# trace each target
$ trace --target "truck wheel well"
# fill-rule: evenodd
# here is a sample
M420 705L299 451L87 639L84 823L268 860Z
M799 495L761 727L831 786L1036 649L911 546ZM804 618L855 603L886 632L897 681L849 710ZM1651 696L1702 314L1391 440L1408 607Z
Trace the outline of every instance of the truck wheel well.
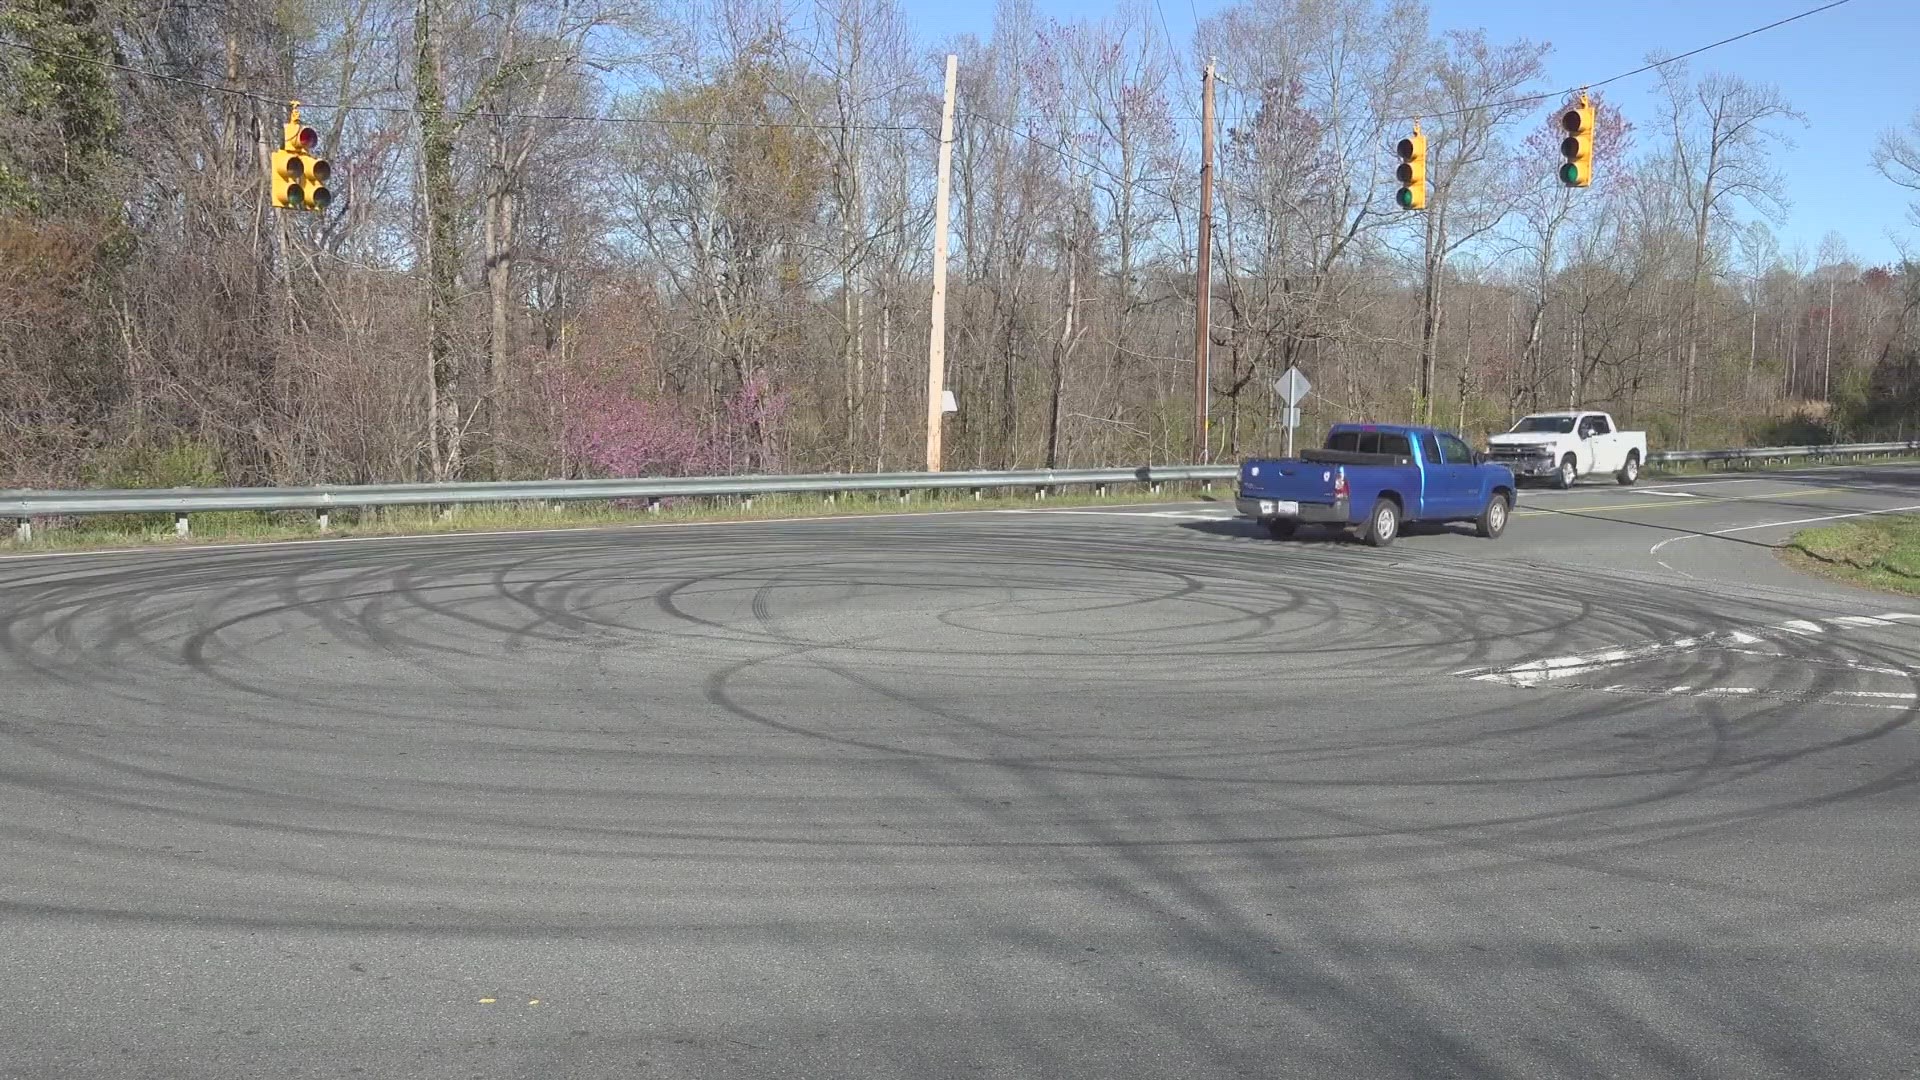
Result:
M1378 497L1390 501L1395 504L1396 508L1404 513L1404 501L1398 492L1388 490L1384 490L1379 493Z
M1509 506L1512 506L1515 500L1515 494L1512 488L1503 485L1497 486L1493 489L1493 494L1498 495L1505 499Z

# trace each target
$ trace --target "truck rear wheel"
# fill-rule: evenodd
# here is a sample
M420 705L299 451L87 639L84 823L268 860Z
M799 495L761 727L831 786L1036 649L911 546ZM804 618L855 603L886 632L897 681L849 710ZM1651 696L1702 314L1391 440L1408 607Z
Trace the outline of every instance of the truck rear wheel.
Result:
M1554 476L1554 485L1556 489L1565 490L1571 488L1578 477L1578 467L1575 457L1569 453L1561 462L1559 467Z
M1638 451L1633 451L1629 454L1625 464L1616 475L1617 483L1622 486L1632 486L1638 479L1640 467L1640 463Z
M1505 495L1497 492L1491 495L1476 523L1476 532L1480 537L1494 539L1502 535L1509 519L1510 505Z
M1361 531L1361 537L1369 546L1382 547L1390 545L1397 536L1400 523L1400 507L1391 500L1383 498L1376 501Z

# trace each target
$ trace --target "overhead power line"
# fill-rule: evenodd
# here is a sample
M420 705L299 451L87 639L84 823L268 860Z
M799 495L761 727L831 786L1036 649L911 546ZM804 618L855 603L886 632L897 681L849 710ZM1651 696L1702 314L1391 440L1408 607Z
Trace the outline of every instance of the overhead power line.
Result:
M1596 81L1584 83L1559 90L1441 112L1424 113L1417 116L1387 118L1393 120L1408 120L1441 118L1515 105L1527 104L1567 97L1578 91L1598 88L1662 67L1844 5L1853 0L1831 0L1831 2L1719 40L1671 57L1660 60Z
M846 128L865 131L928 132L922 125L869 123L846 124L820 122L674 118L596 114L530 113L478 109L465 111L494 118L563 122L688 127L785 128L807 130L840 130ZM1388 120L1433 119L1566 97L1576 91L1601 87L1683 60L1848 4L1853 0L1832 1L1667 58L1604 78L1558 90L1416 116L1384 118ZM213 82L146 69L99 58L62 52L0 39L0 47L73 62L93 65L134 76L182 85L274 106L284 105L284 99ZM303 105L311 109L418 116L420 110L410 106L319 102L302 99ZM972 111L972 115L1005 126L1031 120L1059 119L1040 115L999 118ZM1194 122L1197 116L1168 116L1170 122Z

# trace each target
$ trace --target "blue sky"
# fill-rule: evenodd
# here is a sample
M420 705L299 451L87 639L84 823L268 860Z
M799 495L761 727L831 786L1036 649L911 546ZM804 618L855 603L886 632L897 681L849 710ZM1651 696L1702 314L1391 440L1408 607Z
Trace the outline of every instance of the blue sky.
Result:
M1839 7L1687 60L1696 77L1714 69L1777 85L1808 122L1784 128L1795 144L1776 153L1791 208L1776 228L1784 253L1802 244L1810 260L1830 230L1843 237L1857 257L1870 264L1897 260L1896 236L1914 237L1904 215L1911 193L1888 183L1871 168L1870 151L1880 130L1904 122L1920 105L1920 9L1909 0L1853 0ZM1623 0L1561 5L1483 0L1429 0L1433 30L1483 27L1494 41L1527 38L1549 42L1548 83L1554 89L1602 79L1639 66L1654 47L1677 54L1819 5L1822 0ZM958 32L991 33L992 0L903 0L922 41L935 42ZM1610 85L1606 90L1649 139L1658 122L1654 72ZM1205 17L1225 6L1220 0L1158 0L1169 28L1183 44L1190 41L1196 14ZM1114 10L1108 0L1034 0L1040 14L1065 20L1106 16ZM1571 25L1561 12L1593 15Z

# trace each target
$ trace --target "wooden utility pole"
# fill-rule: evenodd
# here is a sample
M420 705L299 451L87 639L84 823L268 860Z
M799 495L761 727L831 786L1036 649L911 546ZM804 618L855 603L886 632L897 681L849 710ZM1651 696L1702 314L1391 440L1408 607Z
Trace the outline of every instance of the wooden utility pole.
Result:
M1214 62L1210 59L1203 75L1202 102L1202 163L1200 177L1200 201L1197 254L1193 461L1204 465L1210 458L1209 422L1211 269L1210 264L1214 119Z
M946 286L949 245L949 200L957 69L957 54L947 56L941 137L938 161L933 279L927 396L927 472L939 472L942 465L942 430L944 407L944 365Z

